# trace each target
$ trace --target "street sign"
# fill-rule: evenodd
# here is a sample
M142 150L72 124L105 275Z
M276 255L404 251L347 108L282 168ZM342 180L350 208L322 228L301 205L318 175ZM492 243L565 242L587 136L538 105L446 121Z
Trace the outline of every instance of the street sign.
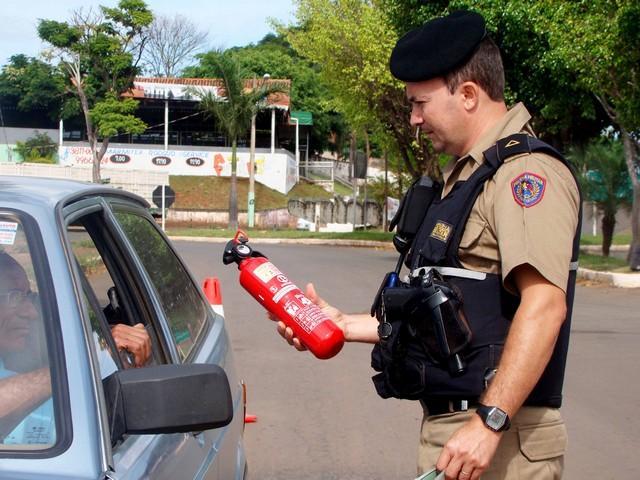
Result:
M160 185L155 188L152 193L152 199L154 204L159 208L163 208L163 188L164 190L164 207L168 208L174 203L175 199L175 191L171 187L167 185L163 186Z

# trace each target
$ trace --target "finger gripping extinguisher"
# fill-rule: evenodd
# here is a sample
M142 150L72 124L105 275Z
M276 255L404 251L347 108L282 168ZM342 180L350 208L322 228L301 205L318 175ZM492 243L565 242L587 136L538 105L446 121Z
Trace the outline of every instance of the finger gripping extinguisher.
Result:
M276 267L262 254L253 250L247 245L248 237L242 231L238 231L235 237L226 244L223 256L223 264L237 263L240 271L240 283L255 299L280 320L293 330L294 334L317 358L326 359L333 357L340 351L344 343L344 336L342 330L322 312L320 308L314 303Z

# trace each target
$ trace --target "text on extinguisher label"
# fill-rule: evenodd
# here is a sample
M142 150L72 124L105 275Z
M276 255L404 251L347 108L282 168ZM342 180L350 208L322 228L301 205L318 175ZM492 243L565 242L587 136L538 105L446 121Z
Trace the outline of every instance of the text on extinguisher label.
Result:
M308 333L315 329L317 325L326 320L326 317L319 308L303 295L295 295L296 298L289 301L285 304L285 309L302 328Z
M266 262L258 266L254 271L254 275L261 280L265 284L275 277L282 274L282 272L270 262Z

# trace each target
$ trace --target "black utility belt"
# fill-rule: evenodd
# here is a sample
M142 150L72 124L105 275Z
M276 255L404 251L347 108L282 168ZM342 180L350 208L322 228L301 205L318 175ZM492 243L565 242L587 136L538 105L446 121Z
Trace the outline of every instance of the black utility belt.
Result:
M423 408L428 416L439 415L466 411L472 408L476 408L479 404L479 398L476 397L471 399L451 399L437 398L421 399L420 402Z

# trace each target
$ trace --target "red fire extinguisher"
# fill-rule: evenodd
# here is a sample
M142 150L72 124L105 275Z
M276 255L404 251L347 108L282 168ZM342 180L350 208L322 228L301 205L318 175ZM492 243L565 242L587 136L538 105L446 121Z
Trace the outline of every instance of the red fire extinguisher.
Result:
M322 312L320 308L315 304L275 266L262 254L251 249L247 244L249 238L239 229L234 239L228 242L224 250L223 259L224 264L237 263L240 271L240 284L260 303L270 312L292 329L295 335L317 358L326 359L333 357L340 351L344 343L344 336L342 330Z

